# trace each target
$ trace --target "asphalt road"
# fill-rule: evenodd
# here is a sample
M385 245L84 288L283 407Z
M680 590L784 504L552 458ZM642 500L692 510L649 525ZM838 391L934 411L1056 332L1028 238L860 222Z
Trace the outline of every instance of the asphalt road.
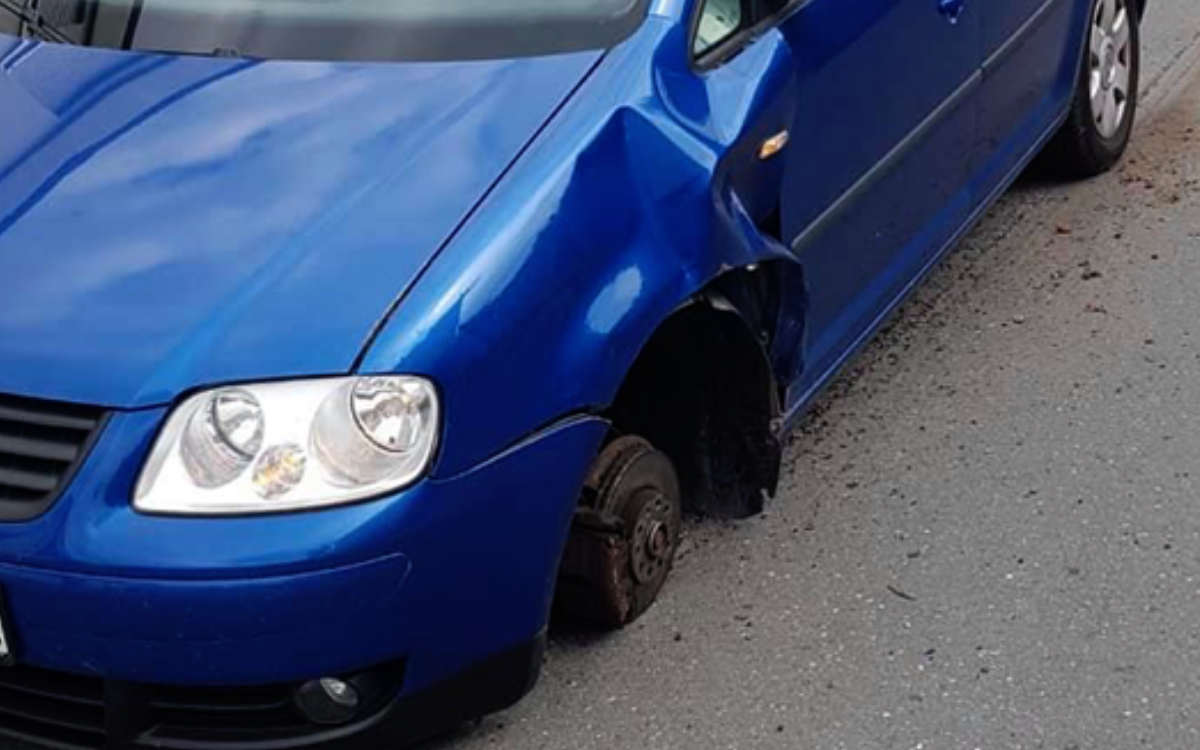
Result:
M1088 183L1064 186L1026 179L998 205L822 400L788 451L782 490L762 517L738 523L691 523L681 558L659 603L635 626L607 637L555 634L540 684L524 703L431 745L431 749L798 748L826 749L1043 748L1058 750L1200 747L1200 249L1200 11L1195 0L1153 0L1145 32L1144 109L1129 158L1118 171Z

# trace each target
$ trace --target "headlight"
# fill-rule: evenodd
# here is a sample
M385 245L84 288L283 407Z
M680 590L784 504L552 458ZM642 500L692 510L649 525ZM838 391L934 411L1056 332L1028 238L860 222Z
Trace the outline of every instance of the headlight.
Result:
M205 391L189 398L172 412L141 473L134 494L134 506L143 512L197 515L267 513L336 505L379 495L412 483L426 471L436 447L439 427L439 405L435 388L427 379L411 376L371 376L244 385Z

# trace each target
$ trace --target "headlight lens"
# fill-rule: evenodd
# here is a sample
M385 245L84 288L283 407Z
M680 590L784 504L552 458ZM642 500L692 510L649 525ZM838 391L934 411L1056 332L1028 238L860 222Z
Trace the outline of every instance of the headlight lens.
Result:
M144 467L135 488L134 507L145 512L201 515L279 512L347 503L396 490L416 480L426 471L438 443L439 404L435 388L427 379L413 376L370 376L245 385L202 392L186 400L171 414Z
M263 414L259 404L252 394L240 389L229 389L212 394L189 418L180 443L180 456L191 478L197 486L210 488L222 486L237 477L254 458L261 448L263 435Z

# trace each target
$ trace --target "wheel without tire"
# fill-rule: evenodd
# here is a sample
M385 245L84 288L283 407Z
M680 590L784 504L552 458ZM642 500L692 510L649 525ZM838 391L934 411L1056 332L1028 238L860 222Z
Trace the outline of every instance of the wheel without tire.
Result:
M1140 64L1140 33L1137 10L1132 0L1094 0L1084 47L1084 58L1068 119L1042 154L1042 163L1062 176L1077 178L1094 176L1110 170L1121 157L1128 145L1137 107Z
M678 547L681 524L681 496L679 483L671 460L640 437L626 436L614 440L603 449L590 469L560 568L555 606L561 616L603 627L616 628L631 623L649 608L664 584Z

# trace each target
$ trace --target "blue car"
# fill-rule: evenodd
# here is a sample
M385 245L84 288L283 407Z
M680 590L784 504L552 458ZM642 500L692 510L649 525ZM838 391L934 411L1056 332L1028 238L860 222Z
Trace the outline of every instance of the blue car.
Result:
M606 627L627 625L651 606L672 565L684 512L734 517L757 513L777 485L783 437L841 366L1035 156L1053 173L1080 178L1109 170L1125 150L1137 105L1139 0L43 0L0 0L0 660L0 734L54 747L171 748L395 747L516 702L537 679L550 615Z

